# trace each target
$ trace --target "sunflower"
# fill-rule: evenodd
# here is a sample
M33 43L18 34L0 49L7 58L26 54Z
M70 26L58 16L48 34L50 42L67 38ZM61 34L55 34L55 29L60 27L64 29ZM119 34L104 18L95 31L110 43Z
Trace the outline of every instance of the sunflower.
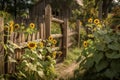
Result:
M9 31L9 27L7 26L5 26L4 29L4 31L8 32Z
M86 47L87 47L88 44L87 41L84 41L83 46Z
M92 23L93 21L92 17L91 19L90 17L88 20L89 23Z
M31 49L32 50L34 50L37 46L35 42L28 42L27 47Z
M94 22L96 25L100 24L100 20L99 19L95 19Z
M30 23L30 28L33 28L31 29L35 28L35 24L34 23Z
M120 31L120 25L119 25L116 27L117 31Z
M58 43L57 42L54 38L53 43L54 44Z
M49 36L48 40L51 41L53 41L53 37L51 36Z
M15 24L14 27L15 30L19 28L19 24Z
M40 42L39 44L40 48L43 48L44 45L43 42Z

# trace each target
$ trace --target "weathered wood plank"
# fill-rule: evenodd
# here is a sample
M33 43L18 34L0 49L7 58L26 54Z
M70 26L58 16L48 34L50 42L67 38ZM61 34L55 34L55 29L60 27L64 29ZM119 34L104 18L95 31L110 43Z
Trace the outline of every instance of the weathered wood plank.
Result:
M13 43L14 41L14 33L13 31L10 35L10 39Z
M77 24L76 22L77 26L76 30L78 34L77 37L77 44L79 48L80 46L80 29L81 25L80 24L80 20L77 20Z
M54 47L53 49L52 47L52 51L60 50L62 48L58 47Z
M21 42L25 42L25 34L23 32L21 35Z
M14 34L14 43L17 43L17 39L18 33L16 31Z
M33 33L32 36L32 41L35 40L35 35L37 34Z
M74 42L70 42L70 44L69 42L67 47L71 47L73 43Z
M28 34L27 41L31 41L31 36L32 35Z
M75 32L72 32L68 33L68 36L72 36L78 34L78 33L74 31Z
M40 25L40 30L39 33L40 31L39 35L40 33L40 38L42 38L43 40L44 34L44 28L42 23L40 23L39 27Z
M0 17L0 74L4 74L4 26L3 28L4 24L4 19Z
M62 27L63 38L62 45L63 58L65 58L68 52L68 47L67 49L68 45L68 19L64 19L64 23Z
M52 34L50 35L54 38L60 38L64 36L61 34Z
M36 39L40 39L40 32L37 32L36 35Z
M46 33L46 38L48 38L50 36L51 32L51 12L52 14L51 10L52 12L51 7L50 5L47 5L45 9L45 21Z
M60 19L52 17L52 21L57 23L61 23L60 24L64 23L64 21Z

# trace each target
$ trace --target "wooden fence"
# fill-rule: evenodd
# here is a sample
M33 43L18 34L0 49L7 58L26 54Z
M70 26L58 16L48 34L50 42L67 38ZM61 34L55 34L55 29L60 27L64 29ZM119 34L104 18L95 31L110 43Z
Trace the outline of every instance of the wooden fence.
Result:
M10 40L10 42L15 43L22 47L23 47L22 49L17 49L16 47L15 51L15 55L11 55L17 59L19 59L22 54L24 53L24 46L28 41L40 41L42 39L46 39L50 36L52 36L52 37L60 40L59 44L56 48L55 46L55 50L59 50L62 51L63 54L62 57L63 60L66 56L68 52L68 48L73 44L75 43L71 42L70 37L72 36L76 36L76 38L77 44L75 45L79 46L80 36L79 37L80 32L79 29L80 31L79 19L76 23L76 30L70 30L69 27L68 19L64 18L65 19L59 19L52 16L52 12L51 7L49 4L45 9L45 15L44 20L41 20L43 21L38 23L39 27L40 28L38 32L31 34L27 35L29 36L26 36L26 38L24 33L20 33L16 32L11 33L9 38L6 38ZM6 55L6 53L4 49L3 45L0 44L0 58L1 56L0 61L0 74L5 73L13 73L15 70L15 63L7 63L7 58L4 58L4 55ZM60 24L61 34L51 34L51 23L54 22ZM0 33L1 35L0 42L4 44L5 42L6 44L5 36L3 36L4 32L3 33L3 29L0 29L1 30ZM0 18L0 28L3 28L4 24L3 20L4 19Z

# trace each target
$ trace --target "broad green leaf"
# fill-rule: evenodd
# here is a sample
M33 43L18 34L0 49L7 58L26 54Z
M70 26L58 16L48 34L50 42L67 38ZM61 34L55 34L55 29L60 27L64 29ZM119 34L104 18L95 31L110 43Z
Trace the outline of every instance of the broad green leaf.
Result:
M27 77L23 72L19 71L19 75L20 75L26 78Z
M37 71L37 69L36 65L31 64L33 63L29 63L27 64L26 64L29 69L33 71Z
M51 53L52 51L53 50L49 47L46 47L47 50L49 50L47 51Z
M37 71L38 75L41 77L45 76L44 75L44 72L42 71Z
M9 56L8 57L9 62L17 62L15 59Z
M106 52L105 54L107 58L116 59L120 58L120 53L116 51L115 51L111 53Z
M96 49L101 51L105 51L105 47L106 47L105 43L99 42L100 43L96 43Z
M4 49L7 50L7 44L4 44Z
M96 71L98 72L104 69L108 66L108 62L105 60L100 61L98 64L95 64Z
M18 48L21 49L21 47L11 41L7 41L11 44L9 45L13 45L14 48Z
M107 34L107 30L102 31L104 30L100 30L97 32L101 35L103 35Z
M42 55L46 55L48 51L45 49L42 51Z
M110 63L112 64L110 65L112 70L116 72L120 72L120 59L118 60L114 60Z
M14 52L14 50L12 46L8 45L8 50L10 50L13 54Z
M83 65L84 67L88 69L92 67L94 63L94 62L93 58L89 57L89 59L88 57Z
M107 69L104 73L105 76L111 79L114 79L112 78L118 74L110 69Z
M112 49L113 50L120 50L120 44L118 43L112 42L114 43L108 44L108 48Z
M103 53L94 53L93 58L96 63L97 65L104 56Z
M42 55L40 54L37 55L39 59L42 59Z
M104 39L107 44L111 42L112 40L107 34L106 36L105 34Z
M120 32L119 31L115 32L118 34L116 35L120 35Z

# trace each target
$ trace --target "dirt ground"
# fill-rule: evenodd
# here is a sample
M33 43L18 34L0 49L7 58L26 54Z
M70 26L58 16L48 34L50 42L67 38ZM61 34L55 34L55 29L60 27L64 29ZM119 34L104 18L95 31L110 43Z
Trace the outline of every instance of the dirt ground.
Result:
M60 78L61 78L65 80L69 77L72 77L74 74L74 70L78 67L78 63L74 62L68 65L66 65L62 63L57 64L56 66L56 70L58 74L58 78L55 80L60 80Z

